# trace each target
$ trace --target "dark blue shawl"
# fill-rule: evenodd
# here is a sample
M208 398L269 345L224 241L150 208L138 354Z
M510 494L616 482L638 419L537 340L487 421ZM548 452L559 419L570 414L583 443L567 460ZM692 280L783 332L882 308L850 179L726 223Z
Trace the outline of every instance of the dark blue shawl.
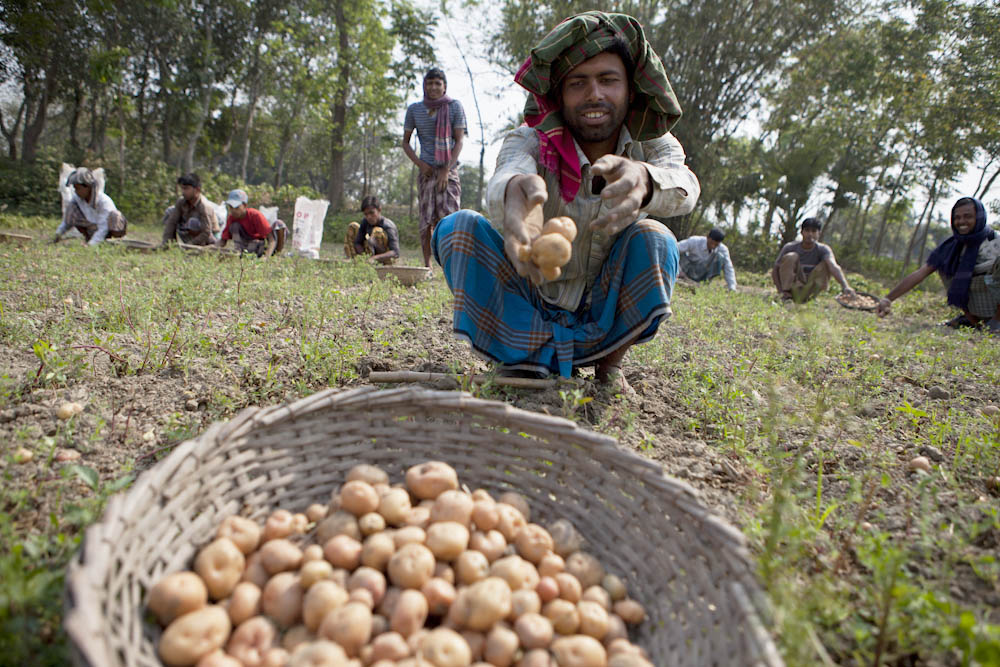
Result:
M965 310L968 304L970 285L980 245L984 240L993 238L994 233L986 224L986 211L981 201L972 197L963 197L956 202L952 209L952 223L953 235L942 242L928 257L927 263L939 272L942 277L952 279L948 291L948 303L961 309ZM976 223L974 228L969 234L959 235L954 225L954 212L956 208L970 203L974 205L976 213Z

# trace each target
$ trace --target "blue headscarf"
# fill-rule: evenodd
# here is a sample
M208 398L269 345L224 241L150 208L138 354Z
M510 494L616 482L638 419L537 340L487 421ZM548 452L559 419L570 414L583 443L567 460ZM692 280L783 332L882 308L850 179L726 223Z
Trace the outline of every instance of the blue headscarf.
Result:
M964 310L968 305L970 285L980 245L985 240L994 238L994 233L986 224L986 212L982 202L973 197L963 197L954 204L951 212L953 235L941 243L928 257L927 264L933 267L945 278L952 278L948 291L948 303ZM957 208L968 204L974 205L976 213L976 222L973 230L967 234L959 234L954 225L954 213Z

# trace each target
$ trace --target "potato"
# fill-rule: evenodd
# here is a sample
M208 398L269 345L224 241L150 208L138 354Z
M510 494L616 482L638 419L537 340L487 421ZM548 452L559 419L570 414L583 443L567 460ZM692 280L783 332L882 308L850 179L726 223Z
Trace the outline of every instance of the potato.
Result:
M405 473L406 487L419 499L436 499L443 491L454 490L458 488L458 479L456 471L449 464L439 461L429 461L409 468Z
M573 635L578 631L580 623L579 611L574 603L558 598L546 604L542 607L542 615L551 621L556 632L562 635Z
M484 492L479 496L476 495L477 492L473 494L473 509L471 517L472 521L476 528L485 532L494 529L499 521L499 513L497 509L495 500Z
M596 558L590 554L581 551L577 551L569 556L566 560L566 571L576 577L584 589L594 585L599 585L605 576L604 568Z
M301 618L303 598L303 591L300 584L300 577L297 573L287 572L282 572L273 576L264 587L261 602L261 610L273 619L282 627L288 627L294 624Z
M550 649L555 656L560 667L606 667L607 661L606 651L602 644L592 637L581 635L557 638L552 642Z
M409 647L403 636L397 632L390 631L375 636L372 642L371 662L376 663L381 660L398 661L409 656L411 652Z
M362 647L370 640L372 627L372 613L370 609L358 602L349 602L343 606L335 609L327 614L320 625L318 633L320 637L333 641L340 645L348 657L354 657L358 655Z
M430 513L430 522L435 523L443 521L451 521L459 523L467 528L471 525L474 503L471 494L458 490L445 490L434 501Z
M354 481L356 480L363 481L373 486L380 484L389 484L389 477L387 473L376 466L367 464L359 464L351 469L346 476L347 481Z
M459 591L452 609L456 608L454 618L450 610L449 618L457 622L463 627L479 631L487 631L496 623L510 614L511 608L511 590L506 581L498 577L489 577L485 579Z
M169 625L174 619L178 617L206 606L208 598L208 592L202 579L194 573L189 571L172 573L164 577L151 588L147 600L147 605L157 618L161 625Z
M421 588L433 575L435 563L434 555L428 547L420 544L411 543L403 546L395 552L389 561L387 568L390 581L394 584L403 588Z
M382 532L386 529L386 521L384 517L376 512L372 512L359 517L358 522L360 530L363 536L368 536Z
M499 530L507 542L513 542L518 532L527 525L527 521L521 511L509 504L498 502L496 507L499 514L499 520L496 529Z
M231 630L229 616L223 608L218 606L207 606L176 618L164 631L159 641L158 652L162 660L169 666L193 665L206 655L222 647L228 638Z
M240 580L253 583L262 589L266 584L270 576L263 565L259 551L249 555L246 560L246 565Z
M270 620L262 616L256 616L248 619L236 627L229 639L226 648L227 653L239 660L246 667L259 667L263 662L264 653L274 645L277 633L276 629Z
M224 652L222 649L217 649L205 655L196 662L195 667L245 667L240 661Z
M303 534L307 531L310 522L305 513L296 513L292 515L292 522L293 534Z
M309 544L302 550L303 556L303 565L308 562L313 561L321 561L324 559L322 546L317 544Z
M459 633L466 642L470 649L472 661L477 661L482 659L486 638L484 633L467 630L463 630Z
M377 605L376 609L377 613L386 617L390 617L401 594L404 589L394 586L390 586L386 591L382 599Z
M323 580L328 580L333 577L334 569L330 562L323 560L310 560L302 565L300 572L301 579L300 583L304 591L307 590L316 583Z
M356 539L347 535L341 534L331 538L323 545L324 556L334 567L349 570L353 570L359 567L362 548L362 544Z
M574 603L579 602L582 596L582 587L579 579L568 572L564 572L553 576L559 587L559 597Z
M457 596L457 592L453 584L442 578L438 577L434 577L424 584L420 589L427 601L428 607L428 613L435 616L441 616L445 615Z
M469 549L483 553L491 563L495 561L503 555L504 550L507 546L507 542L502 533L497 530L491 530L487 532L475 532L470 536Z
M404 522L404 526L415 526L426 529L430 523L430 508L425 506L412 507Z
M350 591L349 596L349 601L362 603L371 610L374 610L375 604L373 595L371 591L361 586Z
M228 596L242 577L245 565L245 557L232 540L224 537L215 540L201 550L195 559L194 570L204 581L209 595L214 601Z
M263 532L263 541L288 537L295 532L292 513L283 509L277 509L266 520Z
M535 589L539 596L540 600L544 603L548 602L555 598L559 597L559 586L557 581L551 576L544 576L539 579L539 582Z
M393 537L384 533L374 533L365 538L360 554L360 560L361 564L377 570L384 571L393 554L395 553L396 547Z
M608 626L607 631L603 639L605 645L610 647L611 643L620 638L628 640L628 632L626 624L616 613L608 613Z
M570 218L566 216L560 216L551 218L545 222L542 228L542 235L556 233L562 236L571 243L576 238L577 232L577 228L575 222Z
M340 492L340 507L358 517L374 512L378 509L380 501L379 496L372 485L364 481L358 480L345 482Z
M553 539L555 553L564 558L581 549L583 545L583 541L582 537L573 525L567 519L559 519L548 526L549 533Z
M491 564L490 571L491 576L501 577L506 581L512 590L527 589L534 590L540 579L534 566L529 562L516 555L512 555L497 560Z
M302 617L305 627L309 630L315 632L326 615L335 609L347 604L349 597L349 592L332 581L324 580L313 584L304 595L302 611Z
M290 653L283 648L274 646L264 652L261 661L260 667L285 667L290 659Z
M317 524L316 531L316 543L324 545L332 538L338 535L346 535L356 540L360 540L362 536L360 528L356 517L348 512L338 510L329 515Z
M554 545L553 539L545 528L536 524L528 524L515 534L514 544L519 555L531 562L537 564L548 554L552 552Z
M511 603L512 605L511 612L508 618L512 621L527 613L536 613L540 612L542 604L541 599L535 590L520 589L512 592Z
M521 659L516 663L516 667L558 667L551 657L548 650L544 649L535 649L525 653Z
M318 522L327 516L327 506L318 503L314 503L307 508L305 513L310 522Z
M229 516L222 521L215 536L229 538L243 554L247 555L255 551L259 545L262 532L260 526L250 519L238 516Z
M441 578L452 584L456 581L454 569L447 563L437 562L435 565L434 574L433 576L437 578Z
M421 591L411 589L402 591L390 618L390 628L404 637L408 637L423 626L427 619L429 611L428 601Z
M554 633L552 622L547 618L537 613L528 613L519 617L514 624L514 629L519 639L521 647L527 650L538 648L547 648L553 639Z
M392 537L397 550L403 546L411 543L422 544L426 544L426 532L422 527L416 526L407 526L399 529L392 532Z
M426 545L437 560L452 561L467 549L470 537L469 531L462 523L451 521L443 521L429 525L426 531L427 538Z
M554 552L549 552L542 557L537 564L537 569L540 575L544 577L548 576L551 577L561 572L565 571L565 562L563 558Z
M261 588L250 582L240 582L235 587L225 606L229 615L231 622L234 627L238 626L246 620L259 615L262 592Z
M560 268L570 261L572 254L572 244L561 234L551 233L553 234L544 234L536 238L532 244L531 253L531 259L539 268L546 279L551 280L557 279L561 272Z
M469 585L482 580L489 576L490 568L490 564L485 554L479 551L472 550L468 550L461 553L455 560L454 570L456 579L460 585Z
M500 667L510 667L513 663L514 659L519 647L519 637L513 630L501 623L489 630L483 652L483 658L487 663Z
M261 562L267 572L272 575L282 572L298 569L302 565L303 554L300 548L285 538L275 538L264 543L260 548Z
M634 600L626 598L626 599L615 602L613 606L614 613L621 617L624 622L630 625L635 625L640 623L645 619L646 615L645 611L641 604Z
M420 651L424 659L435 667L468 667L471 663L471 650L465 639L455 631L447 628L438 628L429 632L420 645Z
M388 490L385 494L381 496L379 505L377 511L385 520L388 525L398 526L403 525L410 514L412 507L409 494L406 489L398 488L393 488Z
M281 646L287 651L291 653L301 644L310 642L315 640L314 634L302 624L298 624L288 629L281 638Z
M386 593L387 587L386 577L379 571L369 567L361 566L349 576L346 589L350 592L360 588L368 590L372 595L373 604L379 605Z
M582 600L576 604L580 622L578 633L586 635L602 640L608 632L609 624L608 620L609 616L607 610L598 602Z
M350 663L343 648L332 642L324 640L301 643L292 653L288 667L349 667Z

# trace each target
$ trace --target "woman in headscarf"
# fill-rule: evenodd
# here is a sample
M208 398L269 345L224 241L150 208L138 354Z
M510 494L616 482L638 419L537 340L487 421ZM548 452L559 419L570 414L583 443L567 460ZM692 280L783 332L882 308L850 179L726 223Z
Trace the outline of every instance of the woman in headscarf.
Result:
M117 209L112 199L104 193L93 172L89 168L79 167L67 178L67 185L72 186L75 192L65 212L64 218L51 242L56 243L71 227L76 229L84 236L84 243L93 246L99 244L107 237L121 237L125 235L127 223L124 217Z
M944 323L952 328L967 327L980 328L984 319L990 332L1000 333L1000 234L987 227L985 207L977 198L963 197L956 202L951 211L951 224L953 235L941 243L931 254L924 265L901 280L879 303L878 312L881 317L890 313L891 303L915 287L934 272L938 272L946 286L948 303L962 310L962 314Z

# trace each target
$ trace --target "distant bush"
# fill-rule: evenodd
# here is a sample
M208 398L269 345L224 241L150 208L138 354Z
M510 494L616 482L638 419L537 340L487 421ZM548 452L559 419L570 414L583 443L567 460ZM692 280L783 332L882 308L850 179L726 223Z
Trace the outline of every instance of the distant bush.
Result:
M59 216L61 212L61 202L57 189L60 164L56 161L40 159L33 165L25 165L18 161L0 157L0 205L6 212L29 216Z

